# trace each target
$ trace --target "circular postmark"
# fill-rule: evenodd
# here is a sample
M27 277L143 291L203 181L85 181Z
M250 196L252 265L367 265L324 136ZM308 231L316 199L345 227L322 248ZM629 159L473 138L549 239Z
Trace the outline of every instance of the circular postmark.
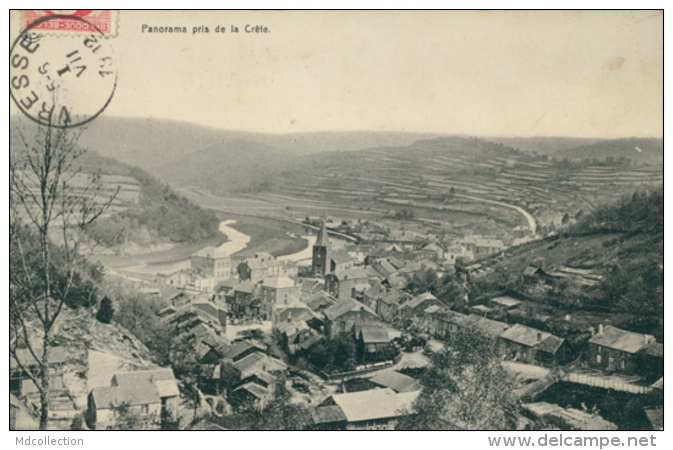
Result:
M81 17L76 16L50 15L37 20L25 29L14 42L10 51L10 95L19 109L28 117L39 124L61 128L68 128L80 126L94 119L105 109L112 99L116 87L117 77L116 61L111 47L101 31ZM90 34L54 36L42 31L36 32L36 26L53 20L83 22L96 31Z

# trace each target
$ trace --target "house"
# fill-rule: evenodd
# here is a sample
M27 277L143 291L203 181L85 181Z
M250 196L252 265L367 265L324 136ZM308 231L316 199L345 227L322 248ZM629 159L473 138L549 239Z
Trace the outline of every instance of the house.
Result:
M446 262L450 265L455 266L456 261L460 258L465 262L469 262L475 259L473 252L466 249L463 245L457 244L453 244L446 249L444 253L444 257Z
M522 281L524 285L532 286L546 284L550 276L543 270L539 267L534 265L528 265L524 270L522 274Z
M569 361L571 357L571 350L567 341L550 333L539 330L519 324L517 324L501 333L500 337L504 342L507 353L512 357L518 361L529 364L563 364Z
M295 281L288 277L266 277L261 286L261 305L260 314L265 320L271 317L272 309L274 305L288 305L301 296L301 286L296 284Z
M233 365L241 374L241 380L261 371L270 373L287 371L287 365L280 360L259 352L255 352L237 361Z
M596 368L609 371L615 371L625 373L634 373L642 361L641 352L655 342L654 336L650 335L632 332L624 330L608 325L604 325L600 324L597 331L589 340L587 344L587 358L590 365Z
M35 358L30 350L25 348L16 350L14 355L10 354L10 392L18 396L26 395L27 393L37 390L37 388L26 372L27 371L34 375L41 372L39 363ZM67 347L50 347L48 353L49 373L50 377L58 377L69 358ZM42 348L35 348L34 352L40 358L42 354Z
M505 323L489 319L476 315L469 315L465 325L472 325L477 331L485 336L495 339L498 339L509 327L509 325Z
M386 370L378 373L373 377L369 379L373 385L382 388L389 388L398 393L419 391L421 387L420 383L413 378L402 374L393 370Z
M324 291L324 281L311 279L302 278L304 279L300 279L301 293L301 297L307 296L311 296L319 292Z
M447 338L458 331L463 327L467 326L469 322L469 316L443 308L430 315L431 319L430 329L430 333L438 337Z
M312 425L314 430L328 431L345 430L348 424L348 420L342 409L337 405L331 405L329 406L321 406L311 409L310 412L312 420Z
M542 427L548 427L552 426L557 429L568 430L614 431L618 429L617 425L604 419L597 415L571 408L565 408L557 405L544 402L530 403L521 405L522 411L531 418L541 423Z
M241 380L241 383L244 384L251 382L261 386L267 389L272 393L275 389L275 384L277 380L277 377L267 372L261 371L253 374L246 378Z
M325 290L338 299L349 298L358 298L370 285L371 277L364 268L355 268L351 269L329 273L325 276Z
M376 312L381 318L383 320L387 322L393 322L399 317L399 312L400 304L411 299L411 295L396 288L393 288L381 293L375 300L373 306Z
M321 336L316 330L308 326L305 320L294 322L285 322L278 325L274 330L280 342L280 347L292 357L299 352L307 349L312 345L318 342Z
M499 253L505 249L505 247L501 241L497 239L491 239L480 236L468 236L463 239L462 244L467 250L473 253L475 259L481 259Z
M181 269L167 275L159 274L159 278L166 284L175 287L187 289L191 291L206 292L213 292L217 283L215 278L205 274L199 270L190 269Z
M418 272L424 272L430 270L434 272L439 275L442 271L442 269L439 265L429 259L421 260L406 264L405 266L399 270L399 273L402 274L412 275Z
M240 281L249 281L253 283L257 283L268 277L288 276L280 271L284 265L284 263L279 261L272 255L266 252L258 252L252 258L248 258L238 265L237 269Z
M122 405L126 405L131 413L137 414L140 419L145 422L148 428L156 426L168 417L177 418L179 391L172 369L154 369L129 372L119 372L114 374L109 387L95 388L89 393L86 417L87 426L92 429L112 429L116 423L117 415L116 409Z
M316 312L321 312L325 309L334 304L338 303L338 299L335 297L324 291L320 291L311 295L307 298L305 298L305 302L307 306Z
M248 382L234 389L228 396L228 401L233 405L238 405L247 404L259 410L262 410L270 400L273 394L270 390L254 382Z
M416 253L423 258L428 258L436 262L440 262L440 261L444 260L444 249L439 245L435 243L431 243L423 248Z
M348 253L354 261L354 265L362 265L365 263L365 259L375 247L371 245L351 244L345 244L344 248Z
M420 240L424 237L415 232L408 230L402 230L392 229L383 241L385 242L397 244L400 249L413 249L415 243Z
M350 269L355 266L355 261L351 255L344 249L340 248L332 249L328 250L329 268L328 266L329 272L342 271Z
M325 318L325 334L332 337L338 334L344 334L353 333L355 326L375 322L377 321L378 316L373 309L355 300L346 298L324 310L323 314Z
M436 305L440 307L446 306L430 292L426 292L415 297L411 300L403 304L400 308L400 312L403 319L407 320L418 314L422 313L426 309L431 306Z
M401 290L406 288L408 284L408 281L404 276L399 275L393 276L392 276L382 282L391 288L393 288Z
M355 325L355 333L358 347L363 349L365 357L364 359L365 363L370 363L374 364L392 360L396 353L392 348L390 336L387 328L373 324Z
M343 416L331 410L330 416L341 422L346 418L345 430L394 430L397 418L409 413L414 402L421 391L398 393L389 388L386 388L339 394L334 394L322 403L319 407L330 406L337 406L341 409ZM321 425L326 427L329 423L323 421Z
M391 263L385 259L377 259L372 262L371 267L384 279L390 278L399 272L399 269L397 268Z
M231 312L237 317L248 316L259 316L261 312L261 300L258 298L260 290L258 285L249 281L236 282L232 287L228 288L228 292L225 294L225 298Z
M191 255L190 260L190 265L192 270L201 272L207 276L214 278L216 283L231 278L232 264L230 255L225 251L218 247L208 246Z
M368 288L364 290L362 297L362 303L375 309L375 304L376 300L386 289L378 280L374 280Z
M257 343L246 340L244 340L236 343L224 350L223 357L226 361L236 362L254 353L262 353L266 352L266 348Z
M295 299L290 305L278 305L273 308L272 315L272 330L283 323L292 322L304 321L308 322L312 321L316 321L316 323L322 323L322 316L310 308L305 304Z
M192 295L182 292L171 299L171 306L165 308L159 312L159 316L173 318L191 312L204 313L210 317L213 323L218 323L221 332L226 332L228 313L228 308L225 302L216 294L204 294ZM174 321L169 319L168 321Z

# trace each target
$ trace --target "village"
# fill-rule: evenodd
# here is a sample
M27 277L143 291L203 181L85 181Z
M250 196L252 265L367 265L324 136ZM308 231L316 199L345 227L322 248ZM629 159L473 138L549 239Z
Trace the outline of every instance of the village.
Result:
M158 314L161 324L188 343L190 355L198 369L195 381L197 402L186 400L187 380L170 367L107 367L95 383L80 372L77 378L65 369L72 358L72 349L55 346L50 355L51 386L50 419L66 428L75 417L82 417L86 429L116 429L121 414L132 415L146 429L167 429L168 424L177 422L180 429L226 429L210 419L242 407L263 410L272 401L281 382L292 403L306 406L310 412L299 429L316 430L393 430L401 416L408 414L422 387L419 379L434 354L443 350L449 337L467 327L498 342L504 367L516 378L517 429L620 429L598 412L551 402L541 393L562 383L573 383L593 389L658 399L642 412L655 430L663 426L663 345L651 335L632 332L599 322L574 327L572 311L536 304L535 299L560 284L594 285L602 276L590 270L562 266L544 269L531 263L520 272L515 291L472 293L466 284L493 271L491 263L506 260L508 248L494 236L469 235L449 241L435 234L400 230L357 229L357 225L346 221L306 217L306 232L315 232L301 260L277 257L261 250L243 259L232 256L225 246L203 248L190 255L189 266L173 272L134 280L138 290L151 297L158 297L166 305ZM20 429L31 429L30 405L37 409L36 385L10 360L11 409ZM432 283L450 277L455 287L433 295ZM79 348L79 359L91 359L94 352ZM72 385L80 386L75 396ZM20 359L30 361L28 353Z

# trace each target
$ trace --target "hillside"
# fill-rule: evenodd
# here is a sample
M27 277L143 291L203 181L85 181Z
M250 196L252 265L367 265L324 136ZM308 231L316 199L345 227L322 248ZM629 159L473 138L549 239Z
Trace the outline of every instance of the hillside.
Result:
M191 186L219 193L236 192L261 191L270 190L275 177L284 170L294 165L297 157L292 155L287 155L281 150L254 141L233 140L222 144L213 145L207 148L156 167L154 171L159 178L176 186Z
M93 152L88 152L83 155L81 162L85 171L99 170L103 173L116 176L108 183L122 188L118 195L124 193L125 179L135 180L139 190L138 195L130 201L113 208L111 213L97 220L90 230L90 236L108 246L132 242L144 245L150 245L163 242L182 243L192 243L221 236L218 229L219 221L213 213L205 210L174 192L172 188L159 182L144 170L123 164L110 158L103 158ZM103 174L102 181L107 180Z
M55 332L52 352L58 352L54 347L64 350L67 356L65 363L53 371L51 382L62 387L58 389L53 389L50 400L56 418L49 421L49 429L69 430L73 417L83 414L87 407L87 397L92 389L109 386L111 379L115 372L157 368L147 347L126 329L116 323L104 324L97 321L93 312L83 308L75 310L66 307L61 312L54 327ZM28 406L39 405L39 396L36 390L26 395L24 401Z
M90 184L89 174L100 174L98 195L101 203L115 197L105 215L101 216L89 230L92 237L107 246L132 242L145 245L167 242L196 242L223 236L218 231L219 220L212 212L204 210L187 199L176 194L170 186L161 183L142 169L125 164L113 158L103 156L90 149L81 154L75 162L75 167L82 172L80 176L69 179L68 183L73 192L80 192ZM19 155L26 150L15 125L20 125L21 136L29 142L35 137L36 127L17 121L10 128L10 152ZM84 130L76 144L76 151L82 152L85 148L82 142L84 137L90 135L90 130Z
M560 158L591 160L595 159L600 160L604 160L610 158L616 159L625 158L629 159L635 164L650 164L652 165L663 164L663 140L651 138L627 138L622 139L602 141L587 145L583 145L570 149L559 151L553 155Z
M391 146L408 145L419 139L437 136L429 133L407 133L359 131L355 132L328 132L273 134L229 130L210 128L189 123L155 119L104 117L98 118L89 124L87 132L82 137L80 143L104 156L112 157L127 164L136 165L154 174L154 168L216 145L224 145L233 141L252 141L265 146L277 148L287 154L297 155L336 151L348 151L385 145Z
M576 323L582 323L582 317L597 315L604 322L637 332L653 334L660 340L663 336L663 187L623 197L619 202L604 206L585 216L575 224L567 226L556 236L508 249L505 258L482 261L485 274L474 279L475 291L482 295L507 289L516 291L546 307L546 314L561 317L572 310ZM521 274L531 263L548 273L554 273L563 266L591 276L590 283L582 276L570 277L550 290L542 290L521 284Z
M524 137L508 138L495 137L483 139L498 143L523 151L531 153L536 153L540 155L551 155L564 152L578 147L593 144L604 140L596 138L580 138L558 137Z

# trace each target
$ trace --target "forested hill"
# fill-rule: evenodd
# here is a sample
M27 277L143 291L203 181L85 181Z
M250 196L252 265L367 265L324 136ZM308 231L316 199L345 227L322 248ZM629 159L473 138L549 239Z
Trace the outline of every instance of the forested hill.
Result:
M163 242L194 242L219 236L219 220L212 211L205 210L183 197L175 193L171 187L158 181L142 169L121 163L111 158L105 158L94 152L86 152L81 158L83 170L90 173L99 168L102 174L129 177L137 181L140 190L139 201L135 203L127 203L113 209L112 213L99 219L90 230L91 236L106 245L112 245L131 242L147 245Z
M121 188L106 215L98 219L90 231L93 238L98 239L105 245L133 242L145 245L167 242L194 242L220 236L218 228L219 221L212 212L204 210L183 197L179 196L167 185L161 183L142 169L122 163L113 158L103 157L90 148L77 158L71 170L80 169L82 173L101 173L101 196L107 198ZM24 141L29 144L40 137L35 126L16 120L10 121L10 153L17 156L26 151ZM75 148L82 151L81 139L89 130L85 130ZM70 137L75 137L75 130Z

